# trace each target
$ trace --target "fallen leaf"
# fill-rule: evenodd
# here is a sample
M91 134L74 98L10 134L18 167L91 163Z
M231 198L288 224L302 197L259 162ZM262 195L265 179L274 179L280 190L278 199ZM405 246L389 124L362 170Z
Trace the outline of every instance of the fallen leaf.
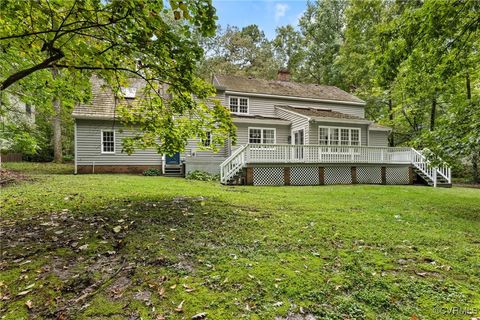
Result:
M184 299L175 309L176 312L183 312L183 307Z
M162 287L158 290L159 295L163 297L165 293L165 289L166 288Z
M203 319L206 318L207 314L206 312L203 312L196 314L190 318L193 320Z
M29 285L24 289L27 290L33 288L35 285L35 283L33 283Z
M283 302L279 302L281 301L274 303L273 306L275 307L279 307L283 305Z
M17 294L17 296L22 296L26 295L32 291L33 290L24 290L26 291L22 291Z
M29 308L27 309L31 309L33 305L32 301L30 300L29 300L25 302L25 305Z
M83 250L87 250L88 248L88 244L86 244L79 247L79 249L83 251Z
M113 228L113 230L115 233L119 233L121 230L121 226L117 226Z
M170 289L175 289L177 285L175 284L171 286L170 285Z

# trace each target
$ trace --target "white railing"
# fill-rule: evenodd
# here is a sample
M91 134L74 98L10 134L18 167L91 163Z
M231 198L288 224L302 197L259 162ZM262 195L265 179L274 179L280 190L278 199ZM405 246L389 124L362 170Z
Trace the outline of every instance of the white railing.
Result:
M246 145L239 148L232 153L225 161L220 164L220 171L221 183L226 183L233 177L245 166L246 162L245 155L245 151L248 145Z
M410 163L411 159L410 155L411 148L366 147L364 146L332 146L310 145L290 145L286 144L282 145L278 144L249 144L246 150L246 162L249 163L396 163L400 164L405 163Z
M437 181L438 175L442 176L450 185L451 181L451 168L446 165L438 166L438 167L431 164L431 162L423 155L421 151L416 150L412 148L411 154L411 162L414 166L420 170L427 176L431 179L434 187L438 186L437 185Z
M435 187L437 183L437 176L440 175L451 184L451 171L449 167L445 165L440 167L436 167L431 164L422 153L412 148L406 147L378 147L356 146L339 146L305 145L273 144L247 144L237 149L220 165L221 177L221 182L226 183L236 175L246 164L265 163L352 163L377 164L412 164L421 171L433 181Z

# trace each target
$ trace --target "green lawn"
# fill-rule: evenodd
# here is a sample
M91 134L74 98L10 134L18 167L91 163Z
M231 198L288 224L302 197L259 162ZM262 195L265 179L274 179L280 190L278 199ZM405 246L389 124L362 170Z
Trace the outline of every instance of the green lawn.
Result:
M226 187L213 182L202 182L173 178L126 175L86 175L54 174L57 169L44 165L36 168L23 164L15 167L32 174L35 179L3 188L0 197L1 258L0 267L0 315L7 319L37 318L82 319L186 319L204 311L209 319L308 319L313 316L322 319L469 319L474 316L443 314L450 308L476 309L480 318L480 190L463 188L446 189L412 186L235 187ZM48 167L47 174L42 174L42 167Z

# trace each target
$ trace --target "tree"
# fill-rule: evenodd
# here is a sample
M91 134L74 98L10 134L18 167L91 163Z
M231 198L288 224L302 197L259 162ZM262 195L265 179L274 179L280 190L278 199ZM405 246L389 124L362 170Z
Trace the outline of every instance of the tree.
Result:
M240 29L236 27L228 26L224 30L219 28L215 37L211 38L203 39L203 45L206 51L206 57L200 64L200 74L206 78L210 78L212 74L216 72L226 74L230 74L244 76L250 76L267 79L275 79L279 66L274 57L271 44L257 25L250 25Z
M305 81L321 84L334 85L344 88L339 69L336 63L339 53L340 48L344 41L345 15L344 15L348 2L345 0L318 0L312 3L308 3L306 11L300 20L300 28L304 39L305 55L305 59L300 69L301 78Z
M194 116L209 121L202 124L222 140L235 133L230 119L219 102L212 102L212 108L206 108L207 98L214 94L214 89L195 75L196 61L202 58L203 52L193 37L195 32L208 36L215 32L215 10L210 0L186 2L175 0L169 1L169 8L160 0L113 1L86 0L28 1L2 1L2 19L0 23L0 63L1 69L0 90L17 90L21 83L36 74L34 86L41 86L51 75L50 70L67 70L71 73L86 77L94 73L105 79L119 94L121 86L127 85L126 79L133 76L141 78L147 83L146 96L151 96L148 106L138 106L146 109L144 113L151 112L183 127L181 131L193 136L202 126L180 121L181 116ZM172 153L182 149L179 143L185 139L173 130L171 134L164 134L154 139L136 139L134 144L127 142L125 150L132 152L134 148L156 147L161 152ZM157 121L148 126L139 123L137 127L147 137L163 131L156 127ZM172 98L167 101L160 96L159 88L167 85Z
M297 71L302 62L305 55L305 52L302 45L303 39L300 33L294 29L293 25L288 25L286 26L282 26L276 29L276 36L273 42L273 48L275 55L276 59L278 60L280 65L290 71L294 79L296 79L298 73Z

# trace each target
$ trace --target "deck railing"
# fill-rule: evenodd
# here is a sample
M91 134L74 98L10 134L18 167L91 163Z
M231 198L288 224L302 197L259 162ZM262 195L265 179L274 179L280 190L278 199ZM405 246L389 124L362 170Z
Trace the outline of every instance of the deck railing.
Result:
M411 163L411 148L366 147L364 146L332 146L310 145L267 144L248 144L246 150L246 162L249 163L400 163Z
M225 183L231 179L247 164L264 164L269 163L273 164L280 163L284 164L301 163L307 164L324 163L347 163L370 164L412 164L420 170L434 182L432 183L436 186L437 174L443 177L451 184L451 172L449 166L433 166L421 152L409 147L384 147L350 146L298 145L282 144L247 144L239 148L228 158L220 165L221 175L221 182Z

